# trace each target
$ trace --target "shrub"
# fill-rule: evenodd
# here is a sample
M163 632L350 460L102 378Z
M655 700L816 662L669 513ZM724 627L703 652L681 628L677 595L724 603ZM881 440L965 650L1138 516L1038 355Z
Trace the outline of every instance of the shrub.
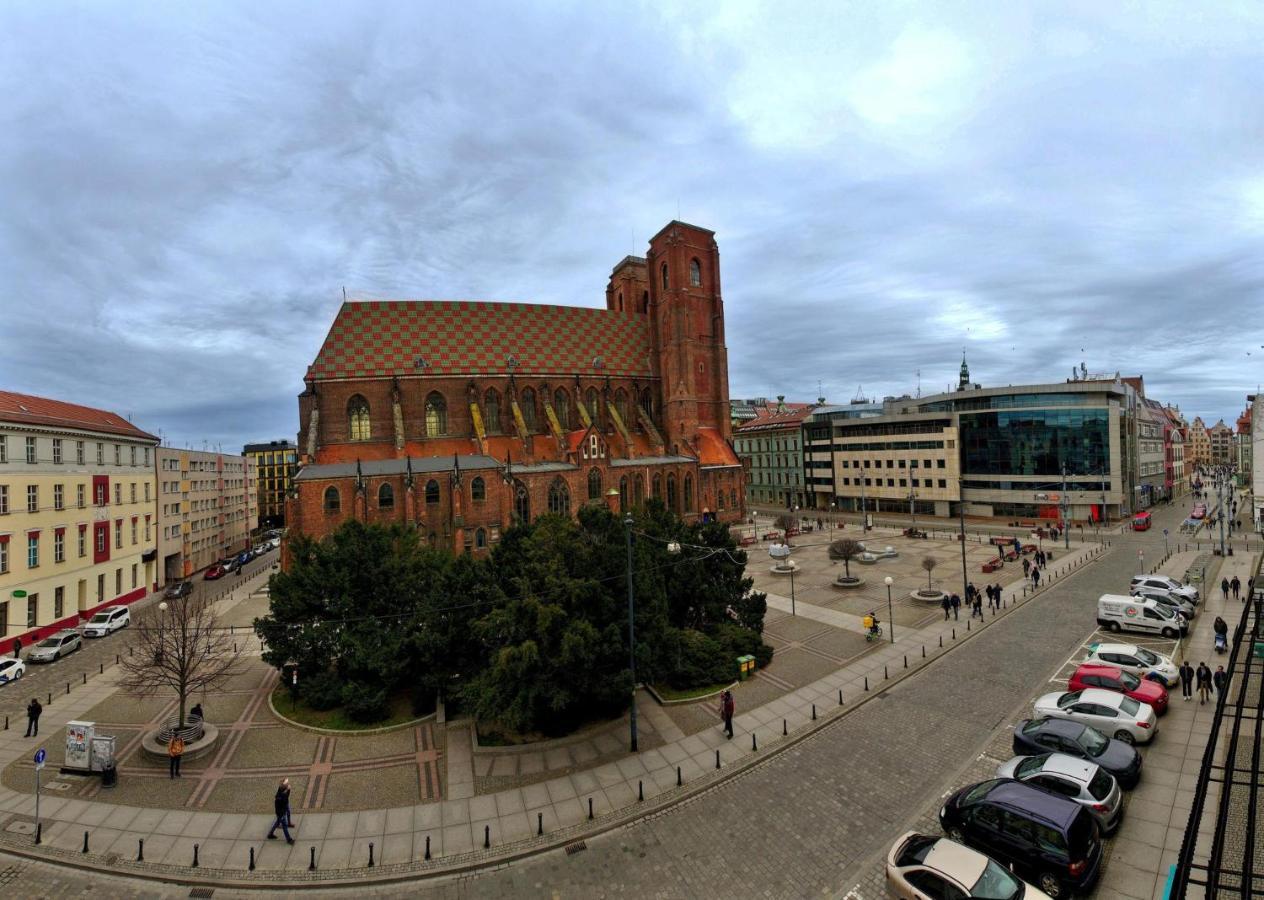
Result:
M738 674L736 656L718 641L699 631L688 629L673 629L669 636L674 652L668 662L674 664L666 680L671 687L684 689L734 681Z
M354 722L370 723L384 719L388 714L387 696L385 688L360 682L350 682L343 687L342 696L343 704L348 715Z
M342 697L343 685L341 680L333 671L326 671L315 674L305 680L300 678L299 691L304 702L312 709L322 711L333 709L342 703Z
M436 711L436 696L434 691L425 685L416 685L410 689L411 708L414 715L419 717L428 715Z
M713 637L732 658L742 655L751 655L755 657L757 667L762 668L772 661L774 647L763 642L759 633L734 623L721 623L715 629Z

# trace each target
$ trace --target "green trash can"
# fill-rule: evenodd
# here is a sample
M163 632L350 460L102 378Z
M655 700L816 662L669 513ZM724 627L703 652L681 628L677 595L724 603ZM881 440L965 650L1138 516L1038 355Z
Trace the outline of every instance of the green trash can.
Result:
M755 657L752 655L743 655L736 658L739 665L739 680L745 680L753 675L755 668Z

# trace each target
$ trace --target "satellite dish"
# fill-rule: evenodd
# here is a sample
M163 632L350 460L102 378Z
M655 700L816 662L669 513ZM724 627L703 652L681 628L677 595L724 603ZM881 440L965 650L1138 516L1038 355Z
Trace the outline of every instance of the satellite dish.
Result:
M768 552L770 556L775 559L783 559L787 558L791 555L792 549L789 545L775 543L769 546Z

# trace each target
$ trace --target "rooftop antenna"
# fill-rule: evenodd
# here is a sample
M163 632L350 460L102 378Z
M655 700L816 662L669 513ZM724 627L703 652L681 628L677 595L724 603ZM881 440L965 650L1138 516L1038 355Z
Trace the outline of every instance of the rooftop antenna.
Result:
M346 291L345 286L342 286L342 292L343 302L346 303L347 299Z
M916 370L917 380L917 384L916 397L920 398L921 389L920 384L920 368Z

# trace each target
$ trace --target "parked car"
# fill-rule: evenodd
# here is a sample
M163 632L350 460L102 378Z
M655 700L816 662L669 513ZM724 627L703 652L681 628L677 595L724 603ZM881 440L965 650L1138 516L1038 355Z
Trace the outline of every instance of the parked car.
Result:
M1187 620L1173 612L1171 607L1146 598L1107 594L1099 597L1096 621L1098 625L1117 633L1123 629L1161 635L1165 638L1174 639L1182 636L1187 632L1189 624Z
M1015 729L1012 746L1015 755L1036 755L1048 752L1062 752L1097 764L1114 777L1122 788L1131 789L1140 781L1142 759L1138 751L1131 745L1109 738L1093 727L1066 719L1043 717L1021 721Z
M270 550L270 544L266 543L262 543L255 546L252 551L253 558L257 558L262 556Z
M124 606L113 606L98 610L84 627L83 632L86 637L103 637L130 625L130 610Z
M25 663L16 658L10 657L11 658L0 659L0 684L4 684L20 679L25 672Z
M1141 599L1152 600L1166 607L1172 612L1181 616L1188 621L1193 619L1196 614L1196 607L1190 602L1175 595L1149 588L1134 589L1132 596Z
M203 576L205 580L215 580L224 577L229 571L221 563L215 563L208 567Z
M1153 708L1122 693L1094 688L1090 689L1050 693L1039 698L1034 705L1034 715L1068 719L1090 725L1102 732L1126 743L1149 743L1157 734L1157 717Z
M888 855L886 870L887 883L891 893L904 900L922 900L926 898L1005 898L1009 900L1040 900L1049 896L1020 880L987 856L960 843L941 837L909 832L895 841Z
M271 549L279 549L281 543L281 539L279 535L270 539L268 543Z
M1139 589L1161 590L1176 596L1187 599L1196 605L1200 599L1200 594L1197 588L1192 585L1188 585L1167 576L1159 575L1137 575L1132 578L1130 584L1130 592L1135 592Z
M1068 683L1070 690L1081 690L1085 688L1100 688L1121 693L1138 701L1152 706L1158 715L1163 715L1168 707L1168 693L1167 688L1152 681L1141 679L1129 672L1125 672L1116 667L1094 663L1083 663L1076 669Z
M188 581L175 582L168 586L164 593L165 599L181 599L190 596L193 591L193 583Z
M1050 753L1036 756L1015 757L1000 766L997 771L998 777L1013 778L1071 799L1083 806L1093 815L1103 833L1113 832L1121 822L1123 813L1122 792L1114 777L1094 763L1062 753Z
M70 653L82 648L82 642L80 634L76 631L65 629L47 637L33 646L27 656L27 662L53 662Z
M239 556L235 555L230 557L227 557L219 561L219 565L224 569L225 574L226 574L236 571L240 564Z
M1055 898L1068 897L1072 892L1090 887L1098 877L1102 853L1098 826L1090 813L1078 803L1016 780L1003 778L991 780L968 786L956 792L946 800L939 813L941 826L949 838L976 848L1032 880L1046 895Z
M1136 645L1123 643L1095 643L1090 646L1085 662L1089 662L1112 665L1145 679L1157 682L1168 687L1175 687L1179 682L1179 670L1172 659Z

